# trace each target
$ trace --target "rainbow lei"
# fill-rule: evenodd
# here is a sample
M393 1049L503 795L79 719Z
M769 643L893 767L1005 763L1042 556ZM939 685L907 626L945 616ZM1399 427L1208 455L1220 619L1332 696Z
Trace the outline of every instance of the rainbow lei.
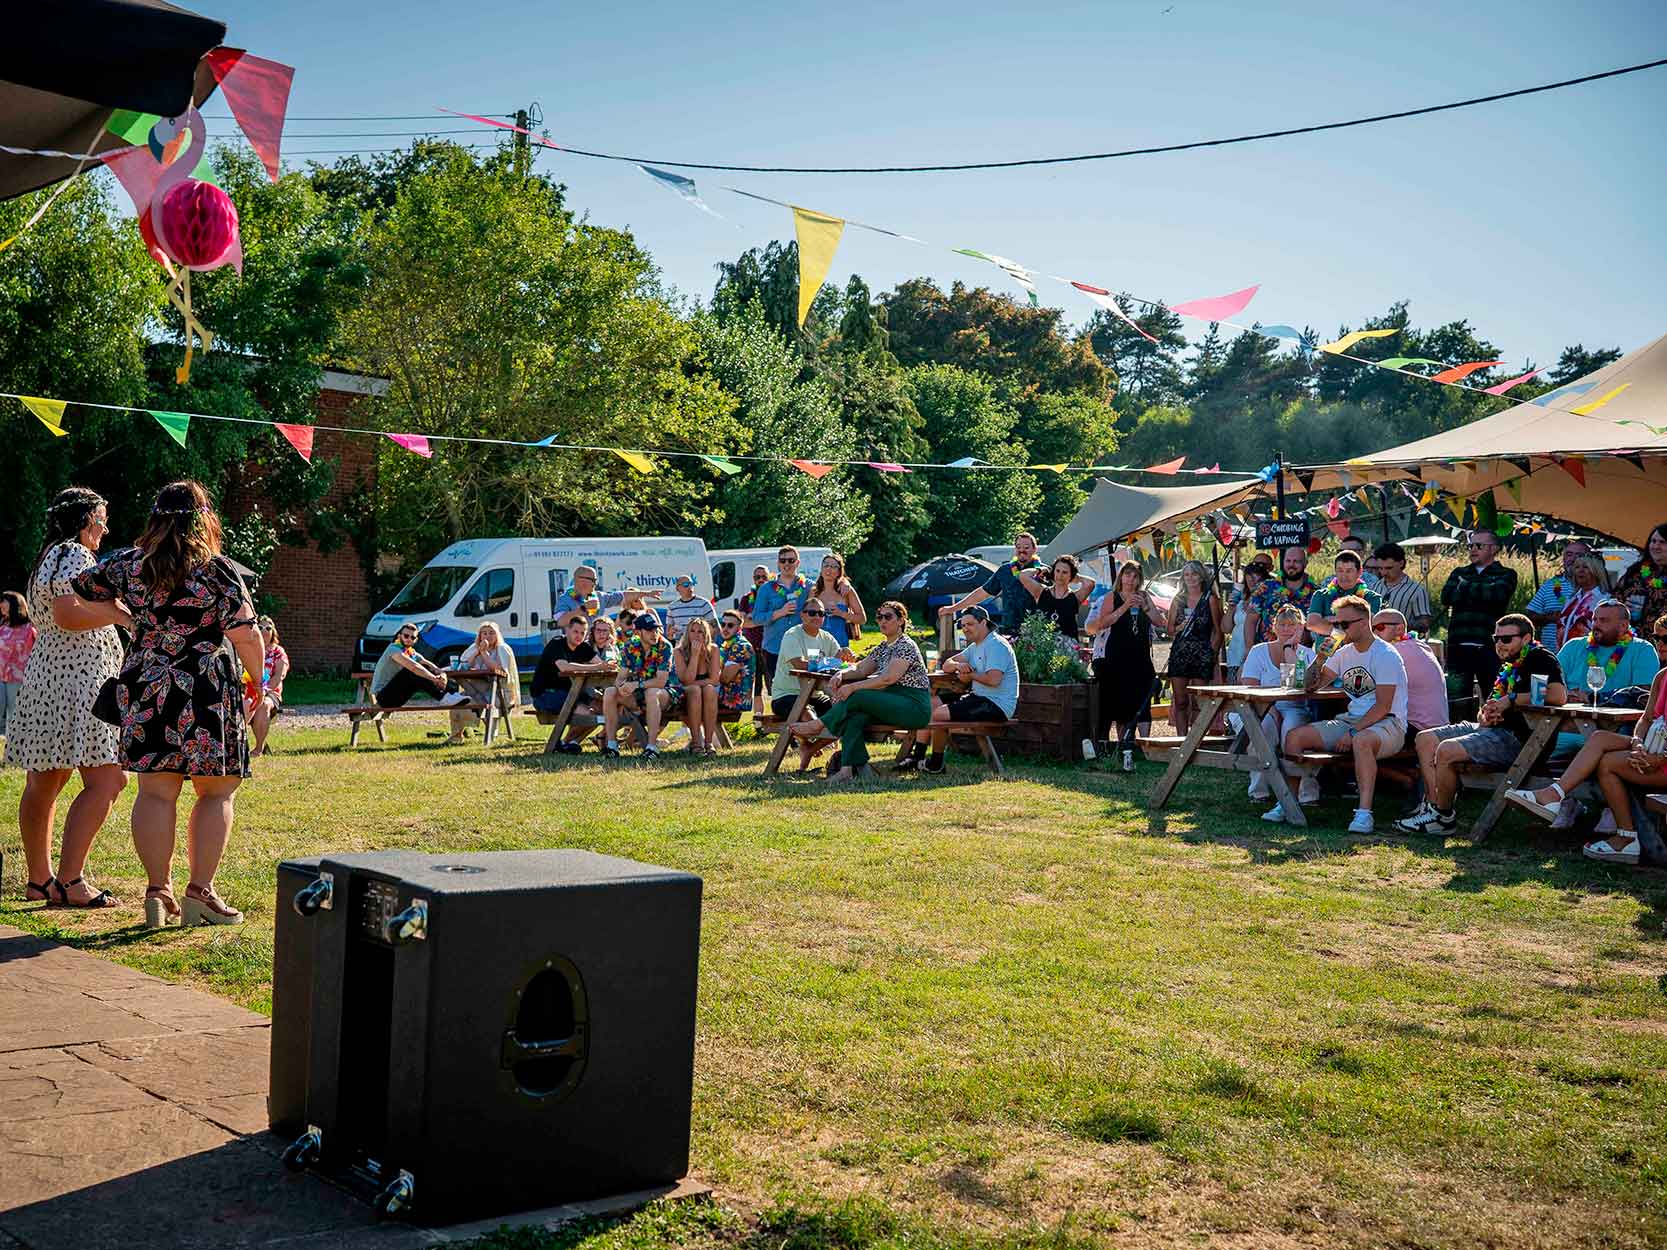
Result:
M1623 633L1613 651L1603 665L1606 680L1613 676L1627 648L1635 638L1628 628ZM1597 646L1594 633L1589 633L1585 639L1589 654L1588 665L1594 665Z
M1519 681L1522 666L1529 649L1525 647L1523 652L1514 659L1503 664L1493 685L1491 698L1496 699L1514 697Z
M1645 562L1639 568L1639 578L1644 586L1653 590L1667 589L1667 578L1655 570L1652 564Z

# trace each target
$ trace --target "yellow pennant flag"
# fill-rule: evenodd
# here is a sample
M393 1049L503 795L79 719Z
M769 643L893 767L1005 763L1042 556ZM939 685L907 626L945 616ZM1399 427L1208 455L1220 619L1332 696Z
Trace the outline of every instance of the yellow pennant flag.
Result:
M1178 541L1182 552L1186 558L1190 559L1193 554L1193 549L1192 538L1190 532L1184 528L1178 532Z
M1455 519L1460 525L1464 525L1468 501L1466 496L1455 496L1447 502Z
M1399 332L1396 327L1378 330L1367 330L1352 332L1335 341L1320 345L1319 351L1335 354L1346 352L1352 346L1365 339L1388 337Z
M1356 489L1355 494L1365 506L1372 507L1373 501L1366 487L1363 486Z
M828 274L845 225L845 221L798 207L792 207L799 253L799 290L798 323L802 327L819 289Z
M1522 506L1522 484L1520 479L1512 479L1505 482L1504 485L1507 490L1512 496L1518 506Z
M611 449L618 456L638 472L642 474L652 474L655 470L655 466L650 457L634 452L617 449Z
M1067 464L1037 464L1032 466L1034 469L1050 471L1061 474L1066 470Z
M36 397L20 396L20 402L30 411L57 437L65 436L67 432L62 426L63 415L67 405L67 401L56 400Z
M1419 502L1419 507L1427 507L1437 499L1438 495L1438 488L1435 482L1428 482Z
M1573 414L1578 415L1588 415L1607 404L1631 386L1631 382L1622 384L1594 400L1568 410Z

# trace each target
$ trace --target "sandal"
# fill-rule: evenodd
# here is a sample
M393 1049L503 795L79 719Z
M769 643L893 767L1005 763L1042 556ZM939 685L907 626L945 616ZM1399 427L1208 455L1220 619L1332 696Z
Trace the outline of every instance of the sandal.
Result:
M61 886L54 875L49 874L43 883L26 882L25 902L45 902L49 907L54 905L52 890L57 887L61 892ZM35 897L31 897L30 891L35 892Z
M145 928L158 929L181 923L182 912L170 885L147 887L145 895Z
M188 926L205 925L240 925L244 918L242 913L229 905L217 893L212 884L205 886L193 882L188 884L186 897L183 906L183 923Z
M101 909L113 906L118 902L107 889L100 891L84 902L75 902L68 897L67 888L84 883L84 877L80 876L72 880L58 883L59 895L58 901L48 906L87 910L94 909Z
M1537 798L1537 791L1526 789L1513 789L1506 791L1505 800L1549 821L1554 821L1558 815L1561 804L1567 797L1560 784L1554 781L1547 788L1556 792L1558 804L1554 806L1543 803Z

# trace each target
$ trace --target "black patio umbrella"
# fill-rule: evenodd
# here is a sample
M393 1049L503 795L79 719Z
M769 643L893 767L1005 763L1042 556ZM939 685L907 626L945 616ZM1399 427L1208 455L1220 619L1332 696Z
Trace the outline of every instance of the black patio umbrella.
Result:
M982 559L954 552L917 565L896 576L883 589L883 598L900 600L909 608L915 624L931 623L937 606L962 596L985 583L995 572L995 567Z
M0 146L81 154L127 147L127 141L104 129L114 109L174 116L207 99L217 83L203 56L224 41L226 25L160 0L51 0L13 6L0 47ZM87 166L79 159L0 154L0 199L8 199L70 177Z

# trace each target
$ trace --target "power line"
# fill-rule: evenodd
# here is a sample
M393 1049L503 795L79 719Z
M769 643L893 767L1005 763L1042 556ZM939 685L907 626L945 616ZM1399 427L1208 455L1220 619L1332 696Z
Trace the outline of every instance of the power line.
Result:
M1667 57L1648 62L1531 87L1490 94L1452 102L1339 121L1224 138L1075 155L980 162L862 167L816 167L760 166L724 163L679 161L598 152L549 143L563 152L592 158L676 168L729 172L842 174L952 172L1070 164L1218 147L1368 125L1460 109L1619 77L1667 65Z
M319 122L361 122L384 121L426 121L435 119L433 113L418 115L370 115L336 116L286 115L285 123L296 121ZM236 120L229 115L204 115L205 120L227 121ZM511 119L516 115L511 114L479 114L485 116L502 119Z

